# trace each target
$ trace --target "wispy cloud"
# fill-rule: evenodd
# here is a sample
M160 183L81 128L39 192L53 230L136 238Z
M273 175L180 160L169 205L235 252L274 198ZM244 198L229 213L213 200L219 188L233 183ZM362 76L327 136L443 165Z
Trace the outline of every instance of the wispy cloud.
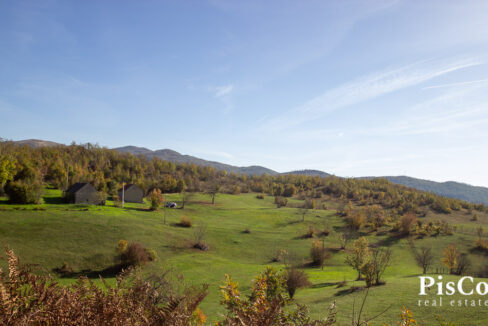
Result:
M275 118L266 122L265 129L282 129L304 123L321 117L331 112L357 104L400 90L417 85L437 77L459 70L481 64L482 61L475 59L464 59L460 60L440 61L429 60L423 61L393 69L372 74L328 90L300 106L290 110Z
M215 87L214 92L215 90L214 96L217 98L221 98L227 96L231 94L234 88L235 87L231 84L227 85L226 85Z
M233 103L232 96L234 92L234 85L232 84L228 84L226 85L218 86L214 87L210 87L209 90L217 100L218 100L223 104L222 108L222 112L226 114L230 113L232 111L233 107Z
M424 90L433 89L450 87L463 86L472 85L482 83L487 83L488 81L488 79L482 79L478 80L468 81L462 82L450 83L446 84L430 86L422 88Z
M487 95L488 83L480 83L467 87L442 89L441 94L423 101L412 106L410 105L390 115L382 114L375 123L371 121L367 124L360 123L352 124L342 123L331 125L326 125L322 128L299 128L287 132L288 137L286 138L288 142L305 143L319 139L323 141L337 142L344 138L348 141L352 140L359 141L373 137L403 139L410 139L409 137L422 135L429 136L439 135L460 138L472 139L487 134L483 127L488 121L488 100Z

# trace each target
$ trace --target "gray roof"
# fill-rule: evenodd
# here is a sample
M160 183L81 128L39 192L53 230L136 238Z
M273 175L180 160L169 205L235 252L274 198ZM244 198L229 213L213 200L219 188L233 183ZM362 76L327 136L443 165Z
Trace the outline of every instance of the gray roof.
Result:
M95 190L95 188L88 183L76 183L72 185L65 191L68 193L75 193L82 189L83 188L88 185Z

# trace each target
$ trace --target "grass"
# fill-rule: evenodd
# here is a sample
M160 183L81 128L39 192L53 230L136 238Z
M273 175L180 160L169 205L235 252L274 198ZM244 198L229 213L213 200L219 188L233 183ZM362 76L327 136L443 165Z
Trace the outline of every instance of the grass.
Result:
M38 264L38 273L50 273L65 262L76 270L101 271L112 264L116 245L119 240L138 241L157 252L159 259L145 267L146 273L155 273L169 268L184 276L188 283L210 283L210 292L201 307L209 317L209 321L215 321L223 310L219 304L220 298L219 287L228 273L238 282L245 294L253 277L268 264L282 269L281 263L271 263L276 250L285 249L292 255L307 264L312 240L303 237L311 225L320 230L326 221L334 231L328 236L323 238L326 246L335 250L339 247L337 236L345 223L330 210L315 210L306 216L305 222L300 222L301 217L295 208L276 208L271 197L257 199L256 194L218 195L215 205L210 205L210 196L198 195L183 209L147 211L148 204L126 204L124 208L113 207L113 203L108 201L106 206L87 206L62 204L59 190L47 189L42 205L9 205L5 199L0 199L0 241L14 249L25 263ZM406 306L413 310L416 317L431 326L437 313L460 325L486 325L488 321L485 312L487 307L418 307L419 277L421 270L415 264L406 239L393 237L387 233L383 235L365 234L371 243L386 244L394 250L393 261L385 276L386 285L371 288L366 306L367 315L373 315L392 305L390 309L375 322L395 323L402 307ZM345 253L336 250L324 269L306 268L312 283L311 287L297 292L295 302L308 305L314 317L324 316L330 303L337 302L340 324L349 323L354 300L358 304L365 291L350 292L351 286L363 286L365 282L355 282L356 272L344 264ZM479 222L470 222L466 212L456 212L450 215L429 214L425 219L444 218L463 226L464 232L448 236L430 237L415 241L418 247L424 245L433 247L436 265L440 266L441 249L453 242L464 252L468 252L477 236L469 231L488 221L487 215L478 213ZM211 249L205 252L191 248L195 230L201 223L207 226L206 242ZM487 263L486 256L469 253L475 269ZM194 223L189 229L176 226L184 216ZM178 201L178 195L168 195L166 200ZM59 279L63 283L73 282L73 279ZM347 284L341 287L337 284L345 280ZM335 207L335 202L329 202L328 207ZM244 229L251 229L252 233L243 233ZM288 202L299 204L297 198ZM457 277L444 276L449 279Z

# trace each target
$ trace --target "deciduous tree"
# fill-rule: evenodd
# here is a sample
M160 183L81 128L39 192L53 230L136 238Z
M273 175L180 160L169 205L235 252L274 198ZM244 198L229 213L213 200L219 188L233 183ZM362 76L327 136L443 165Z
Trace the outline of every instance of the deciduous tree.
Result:
M448 266L450 274L453 274L454 270L456 267L458 263L459 253L457 247L453 244L449 244L443 251L443 258L442 256L441 261L447 268Z
M361 272L364 265L368 261L371 254L371 251L369 247L369 242L365 237L361 237L353 242L352 252L346 256L345 262L359 273L357 279L361 279Z

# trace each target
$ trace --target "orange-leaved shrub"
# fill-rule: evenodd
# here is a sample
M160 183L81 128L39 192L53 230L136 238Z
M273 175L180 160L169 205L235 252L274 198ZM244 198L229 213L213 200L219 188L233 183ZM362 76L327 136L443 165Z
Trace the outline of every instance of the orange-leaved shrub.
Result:
M177 225L181 227L189 228L192 227L193 223L188 217L184 216L182 217L181 217L180 221Z
M194 312L207 293L207 286L187 288L181 293L176 292L169 284L167 279L143 279L136 270L125 272L119 275L114 286L110 286L102 279L102 286L97 286L90 280L86 278L81 278L74 284L65 287L58 284L48 277L35 275L27 268L21 265L18 258L12 250L6 249L9 271L8 275L0 271L0 325L7 325L140 325L183 326L198 323L198 317L201 321L203 316L195 316Z
M237 283L232 280L229 275L226 275L226 282L221 288L223 296L222 304L226 307L227 313L224 320L216 325L224 326L265 325L298 326L330 326L335 324L336 313L335 304L331 305L328 316L324 319L320 320L312 320L310 317L308 307L298 304L296 309L292 309L288 304L290 300L286 294L285 276L270 267L261 272L253 282L250 296L248 297L241 295Z
M124 240L120 240L117 245L117 257L120 262L122 268L133 266L138 266L143 265L147 263L156 259L156 253L154 250L146 248L139 242L134 242L128 243Z

